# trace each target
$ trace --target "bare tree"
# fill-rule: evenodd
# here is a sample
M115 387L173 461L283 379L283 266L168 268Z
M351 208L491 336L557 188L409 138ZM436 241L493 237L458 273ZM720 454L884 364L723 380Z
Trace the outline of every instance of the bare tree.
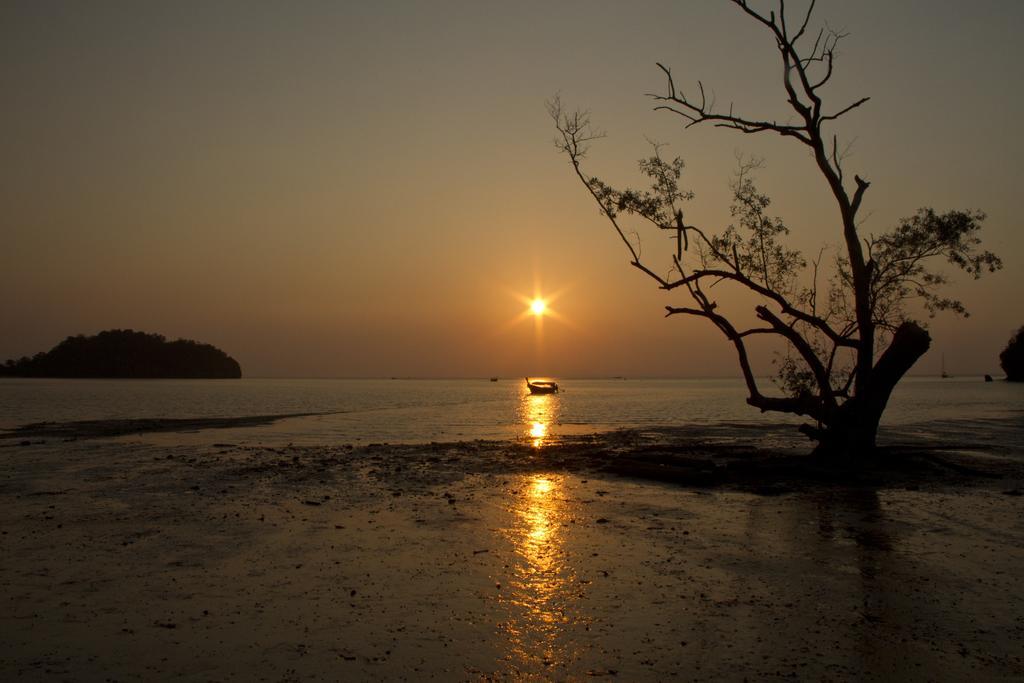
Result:
M849 183L837 135L825 133L824 127L867 103L867 96L833 110L825 108L820 90L832 79L837 45L846 35L829 29L808 33L814 7L812 0L796 27L787 22L784 0L778 0L778 10L764 14L750 7L746 0L729 0L773 37L782 65L782 85L794 116L787 122L738 115L732 106L720 112L700 81L694 96L679 90L670 68L657 64L666 77L666 92L651 95L659 109L683 118L687 128L706 124L747 134L775 133L810 149L816 167L826 181L837 208L843 243L832 264L823 263L824 248L812 262L782 242L789 229L782 220L767 213L771 200L754 185L757 160L741 159L732 187L731 225L716 233L685 221L683 207L694 195L678 185L684 166L682 159L663 160L660 145L639 166L650 181L649 190L615 189L582 170L589 145L603 135L594 129L586 112L565 110L557 97L548 106L560 136L555 141L628 250L632 264L665 289L685 291L691 304L667 307L668 314L707 318L733 344L749 394L747 402L758 409L805 415L815 422L800 429L817 442L819 454L861 455L874 448L879 421L894 386L930 347L929 333L908 315L907 304L917 300L930 315L945 309L967 315L961 302L938 294L947 277L928 266L940 257L974 277L1002 267L997 256L979 249L978 231L985 216L979 211L952 211L941 214L925 208L879 237L859 233L857 216L870 183L856 174ZM746 345L757 334L780 337L788 348L776 374L785 396L766 396L759 387ZM675 249L665 276L644 260L624 220L628 216L672 234ZM720 311L710 288L722 282L741 288L756 298L754 326L738 325L735 317ZM819 286L819 279L827 269L827 286Z

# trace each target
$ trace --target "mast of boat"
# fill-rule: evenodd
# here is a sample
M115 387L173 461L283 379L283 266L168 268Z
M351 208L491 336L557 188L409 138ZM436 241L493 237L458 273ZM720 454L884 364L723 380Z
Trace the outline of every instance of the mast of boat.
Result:
M948 378L949 376L946 371L944 351L941 356L941 378Z

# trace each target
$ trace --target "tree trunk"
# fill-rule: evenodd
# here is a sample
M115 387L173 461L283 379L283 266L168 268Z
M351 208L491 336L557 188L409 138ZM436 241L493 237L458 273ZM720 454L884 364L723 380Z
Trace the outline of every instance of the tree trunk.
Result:
M831 457L858 458L868 455L874 450L879 422L893 389L903 376L930 347L930 335L916 323L906 321L897 329L889 346L872 369L862 391L846 402L835 412L834 417L824 429L813 433L820 442L815 450L815 454Z

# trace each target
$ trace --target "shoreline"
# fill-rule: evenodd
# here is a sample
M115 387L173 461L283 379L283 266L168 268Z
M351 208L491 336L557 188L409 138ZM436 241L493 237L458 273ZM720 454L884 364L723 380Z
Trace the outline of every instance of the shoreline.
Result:
M737 679L747 677L918 679L1010 678L1024 676L1024 599L1016 589L1016 571L1024 562L1020 461L994 451L944 450L926 442L907 445L908 465L843 481L821 476L778 430L776 449L757 449L724 426L714 429L628 431L574 438L539 450L526 443L480 442L316 446L166 445L117 438L55 442L0 449L0 629L0 672L4 677L142 680L175 675L198 679L591 680Z
M954 441L951 437L964 435L951 425L936 438L931 428L925 437L907 430L884 430L877 453L862 461L849 463L828 462L811 456L809 441L790 424L723 423L668 427L626 428L537 439L526 437L505 440L473 439L442 442L393 443L295 444L234 443L216 437L217 432L271 425L286 419L338 414L318 412L217 418L116 419L34 423L0 431L0 449L33 447L93 440L113 446L132 444L135 439L149 446L177 446L174 435L199 434L209 437L183 447L216 449L219 453L331 448L346 452L385 453L397 458L438 451L477 455L470 469L485 461L493 468L517 471L522 467L603 473L698 488L725 488L768 494L819 485L858 486L969 485L977 480L1024 479L1024 458L1011 457L1005 445L982 439ZM1011 428L1024 428L1023 420L1003 420ZM148 441L145 435L159 435Z

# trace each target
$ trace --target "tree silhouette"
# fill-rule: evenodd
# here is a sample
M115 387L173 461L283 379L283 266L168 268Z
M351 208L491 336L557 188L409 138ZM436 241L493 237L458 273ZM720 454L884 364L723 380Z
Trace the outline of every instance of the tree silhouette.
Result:
M1011 338L1005 348L1000 354L1000 363L1008 381L1012 381L1019 382L1024 381L1024 327L1021 327Z
M929 267L939 257L974 277L1001 267L1001 261L989 251L979 251L978 231L985 214L974 210L939 213L925 207L881 236L860 234L857 216L870 183L856 174L850 184L837 136L826 132L825 127L869 101L866 96L833 110L826 108L820 90L833 76L837 45L846 35L829 29L808 33L814 6L813 0L794 31L787 18L783 2L766 15L751 8L745 0L729 0L772 36L783 66L782 86L795 116L788 122L738 115L732 106L720 111L699 80L695 97L679 89L669 67L658 64L666 79L666 92L650 95L657 103L655 108L684 118L686 128L709 125L749 134L774 133L810 150L818 172L824 177L838 213L842 244L831 264L823 262L825 248L811 261L782 242L789 231L783 220L768 214L770 199L756 188L755 177L760 161L741 158L732 185L731 225L717 232L687 222L682 208L694 195L679 186L684 161L663 159L660 145L638 165L651 184L648 189L617 189L586 173L582 166L590 144L604 135L592 126L587 112L565 110L557 97L547 105L559 133L556 143L629 252L631 264L655 280L662 289L685 291L692 304L666 307L669 316L686 315L710 320L734 346L749 395L746 402L759 409L807 416L815 422L800 429L818 443L817 453L854 456L874 449L879 421L894 386L929 348L930 334L905 309L915 300L931 315L946 309L967 316L962 303L938 293L947 276ZM778 366L777 378L785 396L767 396L759 389L746 344L758 334L781 337L788 351ZM625 223L627 218L672 234L675 248L667 274L661 275L642 257L638 237ZM721 283L740 288L755 298L753 326L738 322L746 317L721 311L710 288Z

